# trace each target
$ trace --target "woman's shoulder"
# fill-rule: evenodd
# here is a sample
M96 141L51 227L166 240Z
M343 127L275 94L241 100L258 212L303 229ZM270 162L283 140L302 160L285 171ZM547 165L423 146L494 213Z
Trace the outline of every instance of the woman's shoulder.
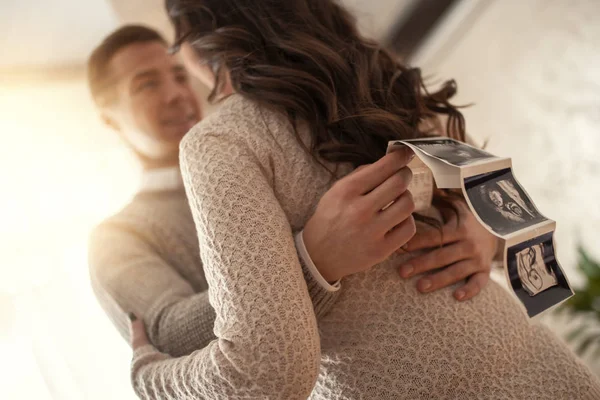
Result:
M286 155L297 150L293 146L300 148L294 140L294 135L291 125L281 113L238 95L232 95L221 103L220 107L203 121L195 126L183 139L180 146L180 161L182 169L192 164L197 166L206 164L219 165L230 163L232 159L237 159L236 167L240 167L242 158L249 160L260 165L261 170L271 178L276 165L280 166L285 164L285 157L282 153L285 149Z
M273 125L278 126L285 125L285 121L280 114L240 95L234 94L222 101L217 110L212 113L192 128L183 141L182 148L191 142L201 141L203 137L209 136L219 138L226 142L231 141L247 145L253 146L259 143L263 146L271 144L272 135L270 133L273 129Z

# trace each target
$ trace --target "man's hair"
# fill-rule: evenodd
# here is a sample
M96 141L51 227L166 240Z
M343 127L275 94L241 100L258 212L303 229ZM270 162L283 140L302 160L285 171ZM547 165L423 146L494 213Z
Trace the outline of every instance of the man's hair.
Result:
M87 70L88 83L93 100L99 105L105 105L107 96L113 88L115 82L111 82L109 78L110 76L109 66L112 59L118 51L132 44L151 42L156 41L168 45L167 41L156 30L140 25L126 25L116 30L102 41L94 50L88 59Z

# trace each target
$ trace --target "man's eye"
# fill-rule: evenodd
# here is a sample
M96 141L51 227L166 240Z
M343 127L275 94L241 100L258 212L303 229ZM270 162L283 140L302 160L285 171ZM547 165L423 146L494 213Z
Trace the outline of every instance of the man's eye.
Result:
M151 89L158 87L159 83L157 80L151 80L141 83L138 87L138 91L146 90Z
M177 75L176 77L176 81L181 84L184 84L188 82L188 76L186 75Z

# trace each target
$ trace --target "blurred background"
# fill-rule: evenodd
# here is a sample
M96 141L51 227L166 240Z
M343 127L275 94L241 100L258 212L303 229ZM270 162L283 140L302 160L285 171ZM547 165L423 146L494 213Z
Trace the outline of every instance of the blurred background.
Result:
M0 397L4 399L134 399L129 383L130 350L98 306L90 288L87 267L87 239L92 226L124 205L138 187L139 167L115 135L99 122L85 84L85 62L94 45L123 22L145 23L172 37L160 0L0 0L0 131L4 145L0 146L1 201L0 248L0 352L6 362L0 377ZM600 374L599 349L600 269L594 260L600 259L600 156L600 1L589 0L342 0L357 14L363 32L399 52L410 64L421 67L431 84L455 77L459 88L456 104L475 104L465 110L468 132L494 154L513 157L514 172L544 214L557 221L558 257L580 295L560 311L550 311L539 317L566 339L593 368Z

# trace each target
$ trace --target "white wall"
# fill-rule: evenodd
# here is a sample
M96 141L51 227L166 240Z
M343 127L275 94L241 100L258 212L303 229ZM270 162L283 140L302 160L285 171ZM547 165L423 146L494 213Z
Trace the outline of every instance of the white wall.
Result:
M416 0L341 0L339 1L354 13L358 18L361 31L368 36L379 39L385 38L389 28L414 4ZM162 31L170 38L173 32L165 13L163 0L130 0L126 1L116 0L108 0L121 21L125 23L143 23L148 24Z
M346 6L349 10L355 14L358 20L359 28L364 35L380 40L386 39L389 29L408 11L412 8L416 0L341 0L341 3Z
M90 51L104 36L109 31L116 28L118 21L109 4L104 0L1 0L0 8L0 69L15 69L19 67L58 67L84 64Z
M0 352L10 361L9 368L4 368L0 378L0 399L121 399L134 398L129 383L130 349L109 322L95 300L89 284L86 247L90 229L105 216L117 210L136 189L138 168L115 134L102 126L89 97L84 76L75 76L72 80L5 84L0 91L0 131L2 138L0 149L0 173L2 180L0 187L0 240Z

